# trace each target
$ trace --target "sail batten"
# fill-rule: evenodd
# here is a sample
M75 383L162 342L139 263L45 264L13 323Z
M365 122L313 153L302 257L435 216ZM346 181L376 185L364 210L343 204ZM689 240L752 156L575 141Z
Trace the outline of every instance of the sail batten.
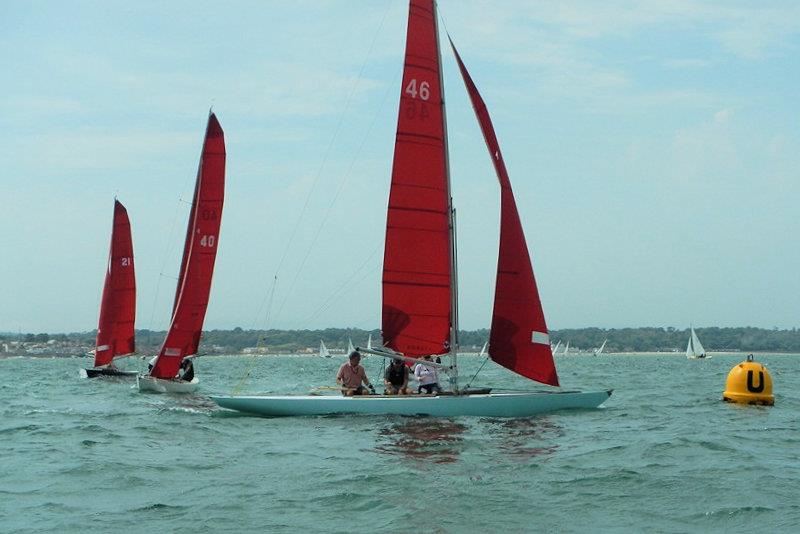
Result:
M489 355L494 361L523 376L542 383L555 386L559 384L549 340L538 342L537 338L544 339L548 332L534 276L528 249L509 178L488 110L481 96L452 41L449 40L493 163L501 188L501 213L500 240L494 305L489 345Z
M111 241L101 304L96 342L94 367L110 364L114 357L135 352L135 334L134 329L136 297L135 272L133 258L133 250L130 224L126 208L115 198Z
M225 169L225 152L224 133L215 115L210 113L196 181L184 248L171 325L151 373L155 378L170 379L176 376L182 359L197 353L208 303L214 267L219 241L219 234L224 197Z
M433 0L410 0L404 68L402 80L390 193L388 205L382 282L383 290L382 331L384 345L408 356L420 356L428 354L444 354L448 352L452 317L451 308L452 270L450 252L449 189L447 181L445 132L438 43Z

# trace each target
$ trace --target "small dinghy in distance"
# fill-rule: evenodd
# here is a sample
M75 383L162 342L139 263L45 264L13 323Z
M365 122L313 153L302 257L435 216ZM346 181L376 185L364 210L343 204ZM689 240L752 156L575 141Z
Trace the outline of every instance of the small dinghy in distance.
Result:
M118 369L114 366L114 359L131 355L135 352L135 335L134 326L136 303L136 291L133 249L130 224L126 208L115 198L110 249L102 296L94 356L94 367L90 369L83 369L82 374L89 378L102 376L125 377L133 377L137 375L137 371L126 371Z
M542 391L499 393L461 388L458 373L458 296L456 264L455 213L451 198L443 88L435 2L431 0L411 0L387 221L383 270L382 349L362 351L384 357L398 357L410 363L421 362L440 370L449 377L451 392L432 395L384 396L212 396L218 406L247 413L271 416L296 416L352 413L448 416L524 417L557 410L596 408L610 397L611 391ZM509 179L486 107L459 56L453 49L499 179L501 192L500 243L493 316L488 351L493 361L527 378L551 386L559 385L547 330L530 259ZM421 359L426 356L449 358L449 365Z
M686 350L686 355L687 359L710 359L711 356L707 354L698 337L692 325L690 327L691 331Z
M138 390L160 393L191 393L197 389L199 381L196 376L187 381L177 377L184 359L195 357L197 353L208 303L218 243L224 196L225 174L225 152L224 133L215 115L210 112L194 193L170 327L164 342L149 374L137 376Z

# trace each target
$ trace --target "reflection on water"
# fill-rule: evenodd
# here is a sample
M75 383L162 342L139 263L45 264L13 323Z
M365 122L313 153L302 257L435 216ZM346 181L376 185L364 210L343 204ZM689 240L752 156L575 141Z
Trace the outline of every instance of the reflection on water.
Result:
M556 442L564 435L564 429L547 416L535 418L500 419L485 419L481 421L489 426L487 430L497 439L497 445L500 454L518 461L534 459L541 460L554 454L559 447Z
M467 420L467 424L448 419L421 417L391 422L379 431L379 442L375 450L381 453L400 455L413 459L424 459L439 463L451 463L457 461L459 457L470 445L484 447L487 438L492 447L488 452L493 455L500 455L517 461L540 460L553 455L559 448L558 443L564 434L564 429L549 417L508 419L494 418L486 418L478 420ZM474 431L472 436L467 434L470 429Z
M379 432L379 437L386 442L375 447L381 453L402 455L412 459L426 459L438 463L451 463L457 460L464 447L464 440L463 435L469 427L447 419L421 417L413 419L394 422L385 427Z

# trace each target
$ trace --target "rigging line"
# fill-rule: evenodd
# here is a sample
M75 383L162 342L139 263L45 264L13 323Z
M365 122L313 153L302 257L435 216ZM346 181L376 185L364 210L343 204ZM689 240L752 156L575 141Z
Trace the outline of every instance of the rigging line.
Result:
M312 320L321 310L326 308L333 299L339 295L353 280L361 271L365 267L369 264L381 245L378 245L368 256L357 269L353 271L348 279L346 280L329 295L317 308L317 310L312 312L312 315L303 320L296 323L296 325L306 324ZM373 269L367 272L372 272Z
M276 314L280 315L309 257L312 252L317 241L322 232L333 209L350 176L351 176L356 163L372 131L377 123L380 114L376 112L359 145L349 165L347 170L343 175L336 191L330 202L313 238L298 268L296 269L294 278L289 286L285 295ZM389 94L395 86L394 80L403 72L401 67L397 72L392 83L388 84L380 103L378 107L378 111L384 107Z
M317 309L313 314L306 319L301 329L306 329L310 326L310 322L316 318L323 312L329 308L336 300L331 300L331 301ZM371 269L365 272L360 278L356 280L347 288L342 288L348 290L355 286L362 281L368 276L374 272L377 271L380 265L376 265Z
M392 0L387 0L383 15L371 42L361 66L352 86L332 137L327 147L321 163L294 227L285 247L274 274L265 321L269 320L271 313L274 294L279 274L302 221L330 154L341 129L360 80L390 11ZM297 271L294 279L276 315L279 315L285 304L304 264L310 254L311 246L301 266ZM252 369L249 369L234 390L241 389L249 375ZM256 322L267 299L265 296L256 314ZM320 229L315 237L314 242L319 234Z
M469 388L472 383L482 369L489 359L489 356L487 351L487 355L483 362L476 372L468 382L465 387L465 389Z
M163 276L166 269L167 262L174 247L174 237L177 221L181 211L179 207L181 203L192 204L184 200L184 198L188 183L190 184L193 174L196 180L198 171L194 172L188 170L181 189L182 193L179 195L172 222L168 236L164 253L162 263L156 285L156 289L148 329L152 331L160 288L161 277ZM196 160L200 161L204 148L204 143L201 143L201 148ZM205 138L205 129L202 137Z
M179 215L180 210L176 207L167 240L160 271L157 280L155 294L153 298L153 302L148 329L152 331L158 301L158 297L160 290L161 280L164 275L168 259L173 248L173 244L175 229ZM179 206L182 201L182 197L179 197L177 206Z
M342 112L339 118L332 137L327 147L320 165L315 176L297 220L284 249L275 272L275 277L279 274L298 231L306 212L312 196L318 184L324 168L326 164L336 140L343 125L360 80L367 65L375 45L387 18L392 0L388 0L384 13L368 49L357 75L354 80L348 95ZM257 314L260 315L260 308Z

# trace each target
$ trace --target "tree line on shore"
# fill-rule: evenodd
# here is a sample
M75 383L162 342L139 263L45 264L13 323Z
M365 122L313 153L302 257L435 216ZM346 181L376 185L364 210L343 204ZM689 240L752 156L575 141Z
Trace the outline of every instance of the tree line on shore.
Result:
M303 351L310 348L315 349L322 340L329 349L345 349L350 339L355 346L365 347L370 334L375 345L380 343L380 330L367 330L355 328L331 328L316 330L246 330L238 327L231 330L210 330L203 333L203 350L210 352L240 352L247 348L257 347L272 353ZM552 343L569 341L571 347L588 350L598 347L607 339L606 352L684 351L690 334L688 329L648 327L611 329L593 328L550 330ZM796 328L780 330L749 327L710 327L695 329L706 349L712 351L755 351L800 352L800 331ZM45 343L52 339L87 346L94 345L96 330L78 333L60 334L6 333L0 335L0 343L15 341L31 343ZM488 339L489 333L487 329L459 331L459 341L463 351L479 350ZM165 336L164 331L136 330L138 352L151 352L158 349Z

